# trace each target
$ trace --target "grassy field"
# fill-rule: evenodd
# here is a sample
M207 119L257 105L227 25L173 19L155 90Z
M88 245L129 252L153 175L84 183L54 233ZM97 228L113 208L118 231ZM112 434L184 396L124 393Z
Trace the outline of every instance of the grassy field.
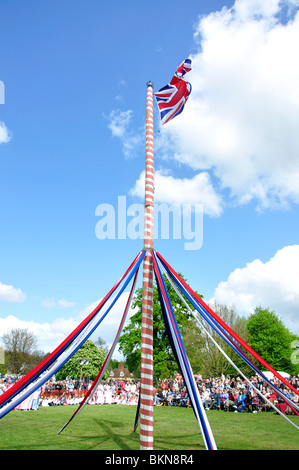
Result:
M36 411L12 411L0 421L0 450L139 450L139 427L134 434L133 429L136 410L136 406L125 406L117 405L99 406L89 405L78 415L60 435L56 434L74 412L75 408L70 406L40 408ZM208 411L207 415L219 450L299 450L299 431L280 416L273 412L256 414L246 413L229 413L222 411ZM158 451L175 450L179 451L190 450L205 450L200 430L192 409L176 407L154 407L154 449ZM294 423L299 427L299 417L291 417Z

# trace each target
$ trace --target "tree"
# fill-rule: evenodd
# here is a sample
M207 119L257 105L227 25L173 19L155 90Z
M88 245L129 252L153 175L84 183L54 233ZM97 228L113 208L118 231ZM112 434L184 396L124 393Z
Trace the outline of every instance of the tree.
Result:
M154 376L161 378L168 377L174 374L178 369L175 358L172 352L165 329L162 311L160 304L158 289L154 285L153 294L153 360ZM129 370L136 375L140 371L141 353L141 330L142 308L142 289L138 289L132 303L132 308L137 310L135 314L131 316L129 325L124 328L123 333L119 339L119 351L123 353ZM179 297L169 284L168 280L164 278L179 327L180 329L186 326L191 318L188 310Z
M194 318L190 318L189 322L182 327L181 328L181 334L186 352L194 374L202 373L203 369L202 366L203 362L204 348L204 344L203 337L201 331L196 322Z
M291 362L292 348L292 342L294 339L294 335L285 327L283 323L274 312L269 310L258 307L248 320L247 325L248 330L251 336L250 345L265 361L275 369L279 371L284 371L292 374L297 373L298 368Z
M245 373L251 370L237 354L203 318L198 314L199 321L203 325L204 329L197 328L190 332L193 338L193 349L196 354L192 353L192 349L188 344L188 337L183 336L186 350L194 372L199 373L205 377L212 377L221 376L221 374L229 374L233 375L237 374L235 369L226 358L215 344L215 341L237 367ZM213 306L213 311L234 331L244 340L248 342L248 333L246 327L246 320L240 317L234 308L228 308L227 306L215 303Z
M12 329L1 337L6 352L5 356L8 357L7 368L11 373L18 374L25 374L41 361L43 354L37 350L38 341L34 334L28 331L28 329Z
M105 358L105 354L103 350L98 348L91 340L87 340L79 349L68 361L55 375L57 380L63 380L68 377L72 377L74 379L79 379L83 377L89 376L91 380L94 380L104 362ZM88 363L82 365L79 363L83 360ZM104 378L105 380L107 377L107 371Z
M105 341L104 339L103 339L99 336L97 340L96 339L95 344L98 348L103 350L106 355L107 355L109 351L109 347Z

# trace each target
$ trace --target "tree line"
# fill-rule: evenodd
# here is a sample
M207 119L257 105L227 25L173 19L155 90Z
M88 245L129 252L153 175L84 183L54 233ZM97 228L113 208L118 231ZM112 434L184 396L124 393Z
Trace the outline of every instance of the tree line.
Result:
M294 354L294 347L299 346L299 337L291 332L277 315L268 308L257 307L248 318L239 315L234 308L215 304L212 309L227 325L268 363L276 370L284 371L292 375L299 375L299 355ZM237 374L235 370L219 350L211 338L215 340L224 352L229 356L236 366L246 374L252 375L252 370L239 356L204 320L199 318L204 325L203 331L178 295L171 287L167 278L164 278L189 361L195 374L199 374L205 377L216 377L222 374L229 374L233 376ZM154 376L159 378L174 376L178 368L165 331L162 311L160 305L158 290L155 286L153 293L153 344ZM141 325L142 289L138 289L132 304L133 309L137 312L131 317L129 325L124 328L123 333L119 340L120 345L119 349L126 359L127 367L132 371L137 371L140 366L141 354ZM253 357L243 350L256 366L261 366ZM184 275L180 275L184 280Z
M291 332L277 315L268 308L257 307L249 317L240 316L234 308L215 304L213 309L217 315L269 364L276 370L288 372L291 376L299 374L299 354L296 349L299 345L299 337ZM221 348L244 374L253 375L252 370L201 317L200 321L204 324L204 329L200 326L176 292L170 287L167 278L165 280L186 351L194 373L207 377L216 377L222 374L234 376L238 374L214 343L215 340ZM37 339L27 330L14 329L1 337L5 352L5 364L0 365L0 374L8 373L22 375L27 373L47 355L37 350ZM154 375L155 379L172 377L179 372L164 326L163 316L159 299L158 289L154 286L153 297L153 349ZM69 377L76 379L88 375L91 380L95 378L104 360L108 350L106 343L100 337L95 344L88 339L69 361L56 374L57 380ZM136 378L140 376L141 344L142 288L136 291L132 304L134 312L119 339L119 351L123 354L125 365ZM111 360L109 370L117 366L117 361ZM249 357L257 367L261 366L254 358ZM109 376L108 371L105 378Z

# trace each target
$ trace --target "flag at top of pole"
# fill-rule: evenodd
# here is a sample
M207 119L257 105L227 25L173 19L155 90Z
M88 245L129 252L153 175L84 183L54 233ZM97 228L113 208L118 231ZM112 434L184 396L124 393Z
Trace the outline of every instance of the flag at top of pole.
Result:
M191 85L184 77L185 74L191 70L191 59L187 59L181 63L169 84L160 89L155 95L160 114L161 124L163 125L171 120L176 116L182 112L191 92Z

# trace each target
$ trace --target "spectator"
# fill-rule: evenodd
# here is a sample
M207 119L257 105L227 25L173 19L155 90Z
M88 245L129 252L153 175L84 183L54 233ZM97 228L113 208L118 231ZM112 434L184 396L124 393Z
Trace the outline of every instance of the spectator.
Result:
M201 397L203 404L203 405L205 409L209 408L210 405L212 400L210 394L210 393L206 387L204 386L203 385Z
M154 405L161 406L163 403L163 398L164 400L163 394L161 389L157 390L154 396Z
M257 412L260 411L260 400L258 395L254 390L251 404L252 410L253 412Z
M277 397L274 391L269 391L268 395L266 395L266 397L271 403L275 405L277 402Z
M173 397L174 399L174 394L173 387L172 387L168 390L167 390L166 394L166 398L168 406L171 406L172 405Z
M223 390L220 394L220 399L221 401L219 410L220 408L223 409L224 409L224 405L227 400L228 400L229 396L229 392L227 390L223 389Z
M186 389L187 388L184 388L181 393L181 397L180 402L181 406L186 407L188 408L190 405L190 401L188 393Z
M237 407L236 407L235 403L236 397L234 395L232 390L231 390L228 395L228 397L225 402L224 405L224 409L227 411L235 411Z
M222 375L221 377L209 378L196 377L196 383L205 409L223 409L227 411L269 411L272 407L255 392L255 387L276 406L284 402L267 382L256 376L249 378L253 386L249 385L247 380L243 380L239 377L235 378L226 377ZM139 380L130 381L109 379L100 383L95 392L89 405L111 404L131 405L138 403L140 384ZM70 405L80 403L87 391L80 389L80 381L74 380L57 381L49 380L42 386L39 405L46 406ZM158 380L158 387L153 394L153 401L156 406L162 404L189 407L191 403L183 380L178 378ZM299 396L291 392L279 381L275 379L275 385L296 404L299 405ZM7 377L4 382L0 383L0 394L12 385L13 381L11 377ZM299 377L295 376L288 381L297 389ZM286 407L286 413L292 413L292 407Z
M244 404L246 396L240 388L236 402L237 410L239 412L244 412L245 410L245 404Z
M221 407L222 402L221 395L221 389L219 388L218 387L214 393L213 393L212 397L213 399L216 403L216 408L219 410Z
M250 392L248 390L245 395L244 404L245 409L251 412L252 410L252 396Z
M67 383L67 387L66 387L68 391L69 391L72 396L73 396L74 388L74 382L70 380Z

